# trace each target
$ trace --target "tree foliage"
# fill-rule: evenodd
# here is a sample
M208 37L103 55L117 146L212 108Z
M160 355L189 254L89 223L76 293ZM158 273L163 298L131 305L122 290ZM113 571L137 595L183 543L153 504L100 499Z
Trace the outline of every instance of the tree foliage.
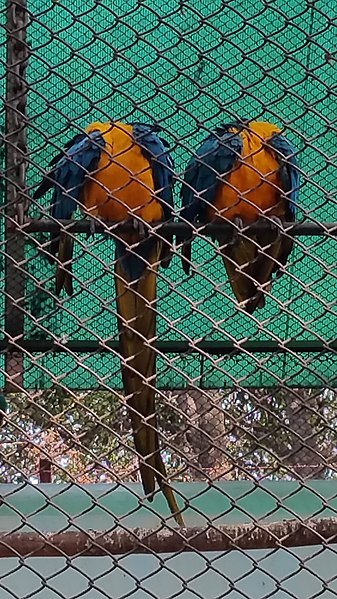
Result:
M262 478L319 478L334 476L336 437L337 397L333 390L291 390L279 389L275 391L249 389L232 392L191 390L158 394L158 424L164 456L170 477L182 480ZM2 482L39 481L39 459L45 458L52 463L52 481L57 482L73 480L79 483L94 482L139 481L137 463L126 405L122 396L104 391L81 393L67 393L58 387L48 391L8 395L9 410L2 432L2 459L1 478Z

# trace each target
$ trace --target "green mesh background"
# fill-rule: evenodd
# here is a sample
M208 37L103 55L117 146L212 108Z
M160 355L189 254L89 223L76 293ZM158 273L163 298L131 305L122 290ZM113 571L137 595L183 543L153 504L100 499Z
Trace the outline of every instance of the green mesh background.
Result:
M190 149L195 148L213 126L239 115L270 120L286 128L287 135L297 145L303 174L298 218L315 221L336 221L334 195L337 98L331 91L336 84L336 62L327 60L326 53L335 49L337 5L335 0L308 2L303 0L243 1L198 0L180 3L176 0L116 0L57 2L30 0L28 6L32 20L28 35L32 50L28 72L30 88L28 106L29 128L29 184L33 186L57 148L92 120L114 118L159 122L172 146L178 173L184 170ZM336 337L336 270L335 243L331 238L297 238L287 273L275 285L265 308L251 318L238 312L220 258L216 257L211 241L202 239L194 245L193 258L198 274L185 278L177 256L169 270L160 273L158 334L160 340L185 339L252 340L265 339L330 341ZM114 246L99 236L89 240L78 235L75 271L77 282L73 299L64 298L63 309L53 303L54 271L36 250L33 241L27 243L27 267L30 274L27 284L26 338L49 338L105 340L117 338L112 270ZM282 382L289 386L335 386L337 361L334 354L243 355L207 359L199 354L163 356L158 360L158 386L168 388L182 387L191 382L205 387L244 386L273 386ZM58 382L70 388L91 389L103 384L116 388L121 387L119 359L111 355L90 355L40 354L26 360L25 383L26 388L43 388ZM42 215L36 206L31 209L31 216ZM176 201L179 206L179 183L176 187ZM41 242L45 238L42 234L34 237Z

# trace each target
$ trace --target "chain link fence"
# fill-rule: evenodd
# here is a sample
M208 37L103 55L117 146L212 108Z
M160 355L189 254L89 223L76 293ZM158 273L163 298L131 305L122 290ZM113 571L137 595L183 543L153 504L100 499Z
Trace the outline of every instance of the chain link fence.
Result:
M0 576L1 598L198 597L334 597L337 591L335 571L336 497L336 259L335 143L336 137L336 9L335 0L228 0L109 1L105 0L9 0L0 11L0 89L4 102L0 112L1 286L0 380L2 424L0 504ZM172 179L174 207L167 223L142 221L145 232L137 225L80 213L61 216L54 210L55 194L35 194L55 155L61 160L67 143L80 136L91 123L146 123L166 144L149 164L167 169ZM280 171L300 175L295 225L290 208L278 222L248 222L218 222L204 216L192 224L182 209L181 190L189 184L194 201L206 198L200 163L213 171L212 152L199 152L204 139L224 123L233 124L211 138L226 152L241 134L244 154L252 126L244 120L274 123L295 152L282 157ZM122 294L115 244L126 238L132 259L137 259L142 243L170 244L171 262L166 269L147 258L154 296L142 303L142 291L129 280ZM247 273L266 303L251 314L235 294L237 277ZM220 260L241 243L257 249L254 259L242 259L234 272ZM50 236L73 241L73 261L51 260ZM156 312L147 335L142 331L139 351L125 347L128 331L138 330ZM55 273L72 273L74 293L56 292ZM151 453L132 437L135 430L150 437L157 433L162 457L155 442ZM264 266L272 254L283 277L262 280ZM294 244L285 263L271 252L291 240ZM261 203L269 193L264 184L272 175L267 168L259 182ZM154 493L141 484L149 469L158 484ZM282 202L291 206L293 185L281 190ZM181 258L191 237L190 273ZM130 295L139 311L124 319ZM221 185L233 167L215 171ZM100 170L86 169L86 185ZM267 156L271 139L259 136ZM139 142L143 157L149 139L146 135ZM64 184L64 203L74 193ZM241 201L246 192L233 186ZM157 184L155 201L164 190ZM141 168L130 175L137 182ZM171 482L176 499L169 496Z

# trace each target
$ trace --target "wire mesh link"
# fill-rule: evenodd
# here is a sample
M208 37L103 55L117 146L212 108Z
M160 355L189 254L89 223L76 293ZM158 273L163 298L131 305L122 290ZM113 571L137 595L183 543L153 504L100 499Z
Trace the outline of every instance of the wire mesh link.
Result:
M192 597L330 597L336 595L336 321L336 201L335 197L336 77L336 7L334 1L269 2L265 0L162 1L53 0L10 0L0 11L0 86L4 104L0 111L1 280L0 383L1 456L0 505L0 596L5 598ZM253 286L259 308L250 313L239 283ZM184 207L184 187L199 206L192 219ZM268 122L280 129L269 136L254 130L254 122ZM274 145L275 136L285 137L295 151L286 153ZM231 213L234 204L218 205L232 195L243 213ZM156 482L154 493L144 482L145 469ZM51 188L38 197L37 190L44 176ZM178 511L172 508L166 486L173 488ZM126 263L143 270L142 276L127 273ZM88 153L99 154L98 163L81 161ZM234 156L234 163L223 168L223 156ZM75 170L83 185L68 183ZM119 176L119 181L103 177L109 169ZM62 243L70 244L73 254L62 253ZM290 248L286 260L277 248ZM144 434L155 442L144 448ZM207 138L214 146L202 149Z

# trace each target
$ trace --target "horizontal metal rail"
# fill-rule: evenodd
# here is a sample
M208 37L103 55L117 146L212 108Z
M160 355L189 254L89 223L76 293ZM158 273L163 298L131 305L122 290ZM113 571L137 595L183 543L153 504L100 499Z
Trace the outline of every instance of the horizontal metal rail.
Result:
M56 232L60 229L66 229L72 233L87 233L92 232L92 222L95 223L95 233L112 233L127 232L133 230L131 223L126 222L122 223L118 222L102 222L97 219L65 220L39 219L26 219L24 225L18 225L13 221L11 225L24 233L43 232ZM315 236L330 235L337 236L337 222L313 223L315 222L284 223L282 228L266 219L266 222L259 221L243 228L244 233L249 231L254 232L261 232L270 230L271 224L278 227L280 231L290 236ZM190 225L182 222L170 222L168 223L152 223L149 226L149 233L154 230L156 234L164 235L178 235L188 237L191 233L204 236L212 236L216 237L225 233L231 234L233 231L233 225L229 223L215 223Z
M87 531L71 531L58 533L48 532L43 533L29 532L0 533L0 557L61 557L122 555L130 552L154 554L188 552L225 551L239 549L247 550L332 544L337 542L337 518L330 518L313 519L302 522L298 520L285 520L281 522L228 525L200 528L196 527L176 529L168 528L153 529L139 528L128 530L119 529L112 532Z
M152 344L158 352L165 354L179 354L199 352L206 354L220 356L242 352L253 353L284 353L288 352L299 353L337 352L337 340L331 341L306 340L285 342L279 341L262 340L246 341L241 343L228 341L200 341L200 342L173 340L169 341L158 341ZM118 341L101 341L77 340L64 342L44 339L24 339L13 342L0 338L0 351L4 352L9 350L17 352L49 352L95 353L114 352L119 353L120 346Z

